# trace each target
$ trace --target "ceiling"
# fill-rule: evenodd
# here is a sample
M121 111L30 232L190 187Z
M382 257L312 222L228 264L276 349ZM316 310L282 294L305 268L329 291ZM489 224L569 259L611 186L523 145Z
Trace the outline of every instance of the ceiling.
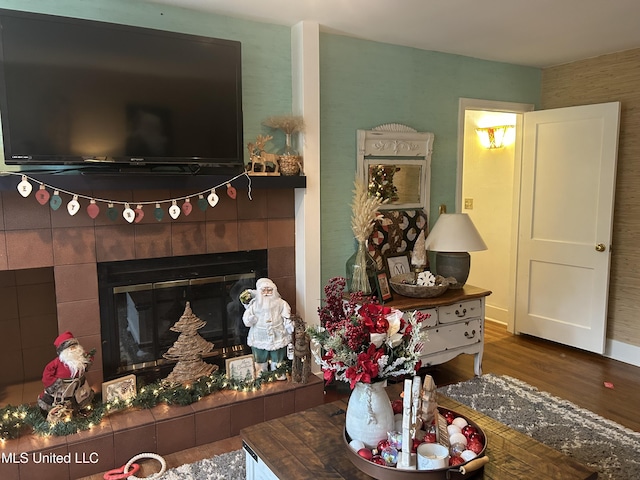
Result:
M304 20L318 22L321 31L369 40L514 64L538 67L546 67L625 50L640 47L640 0L347 0L142 0L151 3L169 5L251 20L290 26Z

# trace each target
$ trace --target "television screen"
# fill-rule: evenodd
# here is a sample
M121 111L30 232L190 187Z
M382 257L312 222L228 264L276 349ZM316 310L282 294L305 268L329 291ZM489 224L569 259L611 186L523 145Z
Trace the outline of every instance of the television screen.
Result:
M0 108L6 164L39 165L83 164L101 162L150 165L169 164L243 167L241 76L241 46L239 42L135 27L45 15L0 10Z

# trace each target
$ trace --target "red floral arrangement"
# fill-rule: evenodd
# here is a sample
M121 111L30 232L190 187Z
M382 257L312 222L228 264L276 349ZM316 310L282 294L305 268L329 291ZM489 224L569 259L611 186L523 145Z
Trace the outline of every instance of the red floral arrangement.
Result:
M424 338L419 325L428 315L417 311L407 315L405 320L402 312L394 308L374 303L363 303L362 292L352 293L347 300L343 294L346 283L344 277L335 277L330 280L324 289L326 299L323 306L319 308L320 326L312 326L307 329L313 343L319 346L323 352L313 351L316 362L322 367L325 381L329 383L334 380L349 381L352 390L358 382L371 383L405 375L414 375L421 365L419 358L423 347Z

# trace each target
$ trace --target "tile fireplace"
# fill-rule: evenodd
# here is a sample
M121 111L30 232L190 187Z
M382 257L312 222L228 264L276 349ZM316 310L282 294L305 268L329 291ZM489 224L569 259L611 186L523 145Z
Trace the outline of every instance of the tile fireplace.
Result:
M10 379L15 383L38 379L44 366L56 355L52 343L57 333L70 329L88 351L95 348L98 353L87 377L94 390L99 391L104 379L102 347L110 338L104 337L99 281L99 265L115 262L166 259L179 263L195 256L223 255L261 250L266 259L266 274L278 285L279 291L295 310L295 263L294 188L253 188L250 199L240 186L236 200L221 194L218 205L205 211L194 208L190 215L160 222L148 214L139 224L130 224L121 218L111 222L103 213L93 220L83 210L73 217L65 209L53 210L47 205L42 206L32 197L22 198L14 188L0 192L0 270L6 274L50 267L52 273L55 308L43 321L54 322L54 328L38 329L22 318L17 308L14 315L0 319L0 335L13 337L10 348L0 354L0 361L11 362L22 377ZM133 202L189 195L189 190L119 190L86 192L100 198L115 198ZM1 292L5 302L18 302L5 297L14 286ZM37 378L23 378L27 371ZM105 375L111 377L116 373L111 371Z

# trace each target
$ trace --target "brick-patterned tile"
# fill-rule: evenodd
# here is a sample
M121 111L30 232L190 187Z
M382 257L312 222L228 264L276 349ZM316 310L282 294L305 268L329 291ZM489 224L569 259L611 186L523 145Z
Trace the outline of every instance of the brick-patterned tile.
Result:
M55 282L56 290L56 298L58 303L70 302L72 301L98 299L98 293L97 267L95 263L85 263L87 264L67 265L63 265L54 267Z
M96 257L95 231L92 225L91 227L57 228L52 229L53 251L55 264L58 265L95 262Z

